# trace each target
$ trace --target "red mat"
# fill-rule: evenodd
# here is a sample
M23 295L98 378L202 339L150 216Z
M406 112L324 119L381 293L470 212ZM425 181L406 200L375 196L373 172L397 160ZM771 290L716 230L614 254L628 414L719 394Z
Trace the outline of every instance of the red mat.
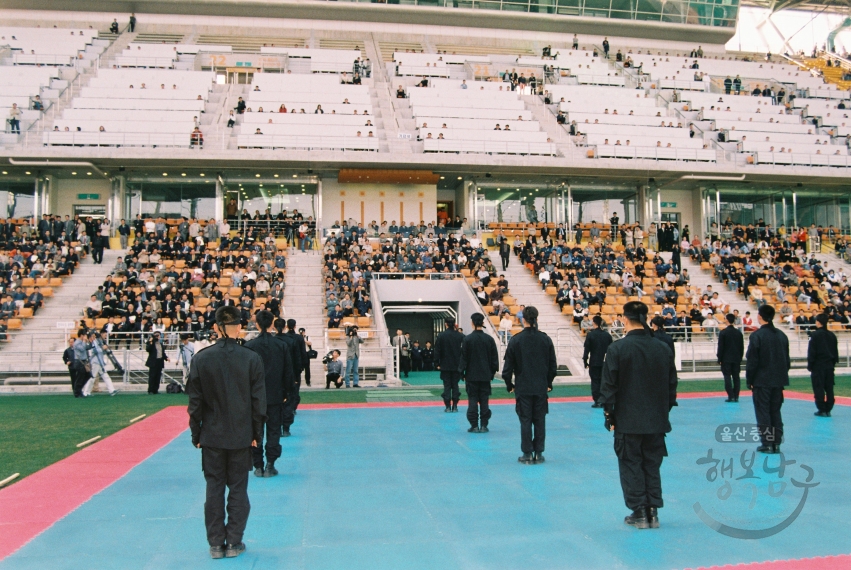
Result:
M694 570L813 570L838 570L851 568L851 555L838 555L836 556L820 557L792 560L772 561L766 562L706 567L698 568Z
M29 476L17 483L0 491L0 560L8 556L123 476L172 441L189 426L186 407L169 407Z

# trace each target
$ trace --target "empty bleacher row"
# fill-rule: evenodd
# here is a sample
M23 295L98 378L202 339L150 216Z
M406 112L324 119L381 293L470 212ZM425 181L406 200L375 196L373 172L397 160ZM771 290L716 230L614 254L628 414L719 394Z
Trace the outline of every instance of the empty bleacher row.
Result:
M246 111L242 116L236 137L238 148L275 148L365 150L377 151L379 132L368 86L343 84L337 74L284 74L256 73L246 98Z
M91 29L82 30L50 28L35 28L0 26L0 45L8 45L11 49L11 54L5 58L4 64L17 65L50 66L73 66L83 61L89 66L105 48L110 43L106 40L98 40L98 31Z
M51 132L45 133L45 145L158 146L190 147L190 137L199 116L203 113L213 85L213 76L211 72L158 69L102 69L53 123Z
M434 80L431 87L416 87L409 90L408 96L419 139L423 142L425 152L466 152L504 154L526 154L557 155L556 145L551 142L537 121L532 120L532 116L517 91L501 90L499 83L474 81L462 84L462 80ZM523 128L511 128L519 123L526 123Z

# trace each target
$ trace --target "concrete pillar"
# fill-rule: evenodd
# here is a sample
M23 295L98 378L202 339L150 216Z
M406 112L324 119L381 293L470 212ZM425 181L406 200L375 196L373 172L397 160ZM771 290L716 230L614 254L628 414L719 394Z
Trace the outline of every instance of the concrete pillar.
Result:
M321 239L323 235L322 217L323 207L323 185L321 177L317 177L317 187L316 194L314 198L314 207L316 216L317 238Z
M225 189L222 183L221 178L217 176L216 183L215 218L218 222L224 219L225 205L224 203L225 199Z
M647 187L643 184L638 184L637 189L637 200L639 207L637 208L638 218L638 223L642 228L646 228L649 224L651 220L651 214L647 200Z

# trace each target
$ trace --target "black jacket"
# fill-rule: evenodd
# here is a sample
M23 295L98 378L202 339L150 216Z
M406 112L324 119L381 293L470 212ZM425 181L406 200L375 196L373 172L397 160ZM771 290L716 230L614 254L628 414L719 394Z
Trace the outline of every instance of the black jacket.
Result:
M810 372L815 369L833 369L839 360L837 337L833 332L821 327L812 331L809 342L807 357L807 368Z
M186 390L189 400L188 411L193 444L222 449L242 449L250 447L252 440L261 441L266 409L266 397L263 361L259 355L229 339L219 339L216 344L197 353L192 360Z
M455 372L459 370L461 362L461 349L465 336L456 329L448 329L439 334L435 342L434 353L434 358L435 366L439 367L442 372Z
M146 361L145 366L149 367L154 366L164 366L164 362L168 359L166 354L164 344L154 342L152 338L146 344L146 350L148 354L148 357ZM162 351L162 358L156 358L156 344L160 344Z
M498 351L494 338L480 330L476 330L464 338L461 348L461 355L459 371L467 383L474 382L481 382L490 384L499 368Z
M719 363L741 363L744 353L744 345L743 334L734 326L728 326L720 332L716 355Z
M294 347L294 359L293 364L296 371L296 376L300 375L305 369L309 367L309 359L307 355L306 344L303 336L289 329L285 335L289 339Z
M661 342L667 346L671 350L672 354L675 354L675 349L674 342L671 336L667 332L660 330L654 331L652 333L653 338Z
M247 342L244 346L257 353L262 358L265 374L266 401L268 406L281 405L292 391L294 382L294 372L292 364L292 354L289 346L282 340L267 333L261 333L259 336Z
M583 362L586 367L602 367L606 352L613 341L611 335L603 329L595 328L588 332L584 343Z
M790 360L788 337L774 326L763 326L750 335L746 358L746 377L748 386L776 388L781 388L789 385L788 371L791 365Z
M546 395L548 389L552 388L552 383L557 371L557 364L554 346L551 339L544 333L535 328L526 327L519 333L513 336L509 342L505 355L502 375L508 389L514 389L517 395ZM516 375L516 382L512 385L512 380Z
M633 330L609 347L603 369L600 402L608 409L613 409L615 430L619 433L640 434L670 433L669 410L676 405L677 374L673 354L669 348L654 338L646 330Z

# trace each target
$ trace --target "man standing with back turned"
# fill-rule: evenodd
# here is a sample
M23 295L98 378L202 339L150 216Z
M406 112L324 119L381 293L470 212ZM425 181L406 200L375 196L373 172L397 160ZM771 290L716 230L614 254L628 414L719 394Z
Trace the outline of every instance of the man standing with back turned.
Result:
M554 346L549 336L537 329L538 309L529 305L524 312L524 330L510 339L505 355L502 375L509 393L515 393L516 402L515 407L521 426L521 450L523 455L518 458L519 462L527 465L544 462L544 457L546 430L546 415L548 411L548 394L552 389L552 385L557 369L556 356Z
M664 435L672 430L668 414L676 402L677 377L673 353L667 345L653 338L647 324L648 306L638 300L626 303L623 308L625 337L609 346L603 368L601 399L605 414L605 427L614 433L614 448L618 461L621 483L626 506L633 511L623 522L638 529L659 528L658 509L663 507L660 467L667 452Z
M584 347L583 360L585 368L589 369L589 373L591 380L591 387L593 403L592 408L600 408L603 406L599 403L602 374L602 369L607 349L613 341L611 335L601 328L603 320L599 315L594 315L593 320L594 328L588 332L584 343Z
M837 341L836 335L827 329L828 315L821 313L816 318L816 328L811 334L808 347L808 369L811 373L811 378L816 405L818 409L815 415L821 417L831 417L831 411L834 405L834 368L839 360Z
M458 412L457 406L460 399L459 381L461 376L459 372L461 356L461 347L465 336L457 330L455 320L448 317L445 321L446 330L439 334L435 342L435 365L440 371L440 376L444 386L442 396L445 406L445 412Z
M205 508L205 521L211 557L215 559L237 557L246 550L242 540L250 509L247 491L249 472L252 465L252 448L260 445L266 408L266 398L263 361L259 355L235 342L241 330L241 315L239 310L231 305L217 309L215 328L220 337L215 345L199 352L192 360L187 386L189 422L193 445L202 449L202 468L207 484ZM229 490L227 500L228 521L225 525L225 485Z
M282 449L280 443L283 407L294 387L294 376L290 349L282 340L270 334L269 330L274 322L274 316L269 311L259 311L254 318L261 333L256 337L244 345L262 357L265 375L266 414L266 443L265 447L266 463L264 468L264 450L261 446L262 439L257 441L257 445L252 450L255 477L272 477L278 474L274 464L281 455Z
M758 312L759 329L750 335L746 358L746 378L748 386L752 391L756 419L762 443L756 450L762 453L779 453L783 435L783 427L781 409L784 397L783 392L784 387L789 385L788 371L790 367L789 345L787 336L773 325L775 311L772 305L761 305Z
M726 328L720 332L716 356L720 364L725 383L725 388L727 395L725 402L738 402L740 390L740 371L742 358L744 354L744 345L743 334L735 325L735 315L727 313L726 318L727 324Z
M480 313L474 313L471 317L473 332L464 338L461 348L461 359L459 367L460 376L464 379L468 396L467 418L471 426L467 431L471 433L487 433L491 411L489 407L489 397L491 393L491 382L499 368L498 351L494 339L483 331L484 315ZM478 426L481 417L481 427Z

